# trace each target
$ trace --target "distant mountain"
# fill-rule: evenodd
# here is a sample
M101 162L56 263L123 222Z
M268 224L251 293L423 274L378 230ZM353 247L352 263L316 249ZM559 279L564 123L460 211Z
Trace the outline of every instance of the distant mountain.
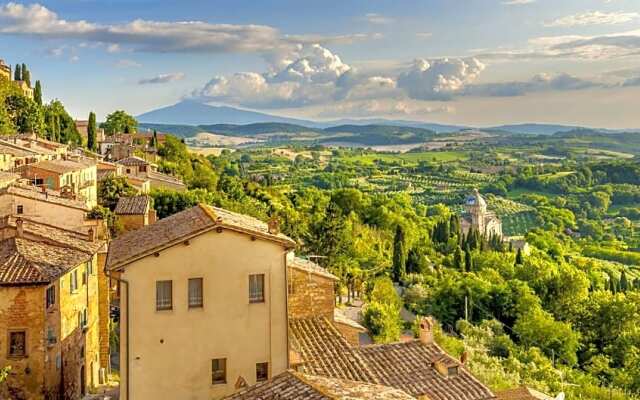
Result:
M199 125L198 128L204 131L218 134L234 136L251 136L269 134L297 134L313 132L314 133L322 133L323 129L313 128L296 124L282 123L256 123L244 125L225 124Z
M438 133L456 132L464 129L468 129L471 127L459 125L451 125L405 120L391 120L376 118L370 119L343 119L325 122L320 123L326 127L330 127L344 125L386 125L410 127L426 129Z
M226 106L213 106L190 100L185 100L171 106L165 107L147 112L136 117L139 122L144 123L179 125L233 124L242 125L256 123L273 122L295 124L309 126L316 126L313 122L291 118L281 117L263 113L238 109Z
M543 135L552 135L556 133L567 132L583 128L576 126L557 125L549 124L516 124L514 125L504 125L488 128L490 130L506 131L512 133L528 134Z

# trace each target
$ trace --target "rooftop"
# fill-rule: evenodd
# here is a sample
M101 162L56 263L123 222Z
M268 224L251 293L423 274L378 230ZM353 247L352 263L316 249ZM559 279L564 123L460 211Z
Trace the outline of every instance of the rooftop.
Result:
M342 379L349 379L384 385L398 389L415 397L426 396L432 400L446 400L450 399L467 400L495 399L493 393L473 376L456 360L448 355L436 344L425 344L418 340L388 344L365 346L350 346L329 320L323 318L290 320L291 341L293 349L298 352L302 360L302 372L310 374ZM454 365L458 367L456 375L443 376L433 365L437 362L443 362L447 365Z
M339 280L339 278L329 272L324 268L313 262L299 257L295 257L288 265L290 267L307 272L335 280Z
M554 398L547 395L543 393L524 386L519 388L506 390L496 393L497 399L500 400L554 400Z
M135 156L131 156L117 161L118 164L129 166L138 166L149 165L150 163L143 159L139 157Z
M107 267L111 269L121 267L137 259L171 246L184 240L208 231L218 227L252 235L268 240L275 241L288 247L294 247L296 242L281 233L270 233L267 224L255 218L202 204L196 206L160 220L155 223L134 231L123 234L113 241L110 246L107 262Z
M34 223L33 221L23 220L23 234L18 233L15 220L9 222L6 218L3 222L2 235L0 242L0 286L46 284L56 279L71 269L89 260L104 243L100 241L90 241L88 236L82 233L69 231L42 224Z
M298 400L371 400L375 399L384 400L410 400L414 398L399 390L378 385L354 381L336 379L302 374L294 371L287 371L267 381L251 387L228 397L226 399L239 400L248 400L252 399L259 400Z
M150 207L150 196L133 196L131 197L120 197L116 206L114 213L120 215L142 215L147 213Z
M92 165L96 163L84 162L78 160L74 161L68 160L61 160L57 159L55 160L47 160L39 162L35 164L30 164L30 167L44 170L61 174L72 172L80 170L85 169Z
M84 202L74 199L61 196L60 192L48 189L45 192L39 187L31 185L27 185L16 183L14 183L4 188L0 189L0 195L5 194L9 194L21 197L63 206L89 211L89 209Z

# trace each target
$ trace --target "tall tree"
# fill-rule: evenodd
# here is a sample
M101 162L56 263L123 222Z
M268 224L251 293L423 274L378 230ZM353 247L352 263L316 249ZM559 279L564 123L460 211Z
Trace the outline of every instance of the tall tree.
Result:
M87 146L89 150L95 151L97 143L96 142L97 137L96 136L96 116L94 112L90 112L88 121L87 134Z
M621 273L620 282L620 291L625 292L629 289L629 283L626 274L627 273L623 270Z
M405 247L406 247L404 230L399 223L396 228L396 231L394 239L393 252L393 277L394 281L399 282L403 279L406 273L406 252Z
M465 271L465 262L462 250L459 245L454 254L454 258L453 262L455 268L463 272Z
M20 64L16 64L15 70L14 73L14 80L17 81L21 81L22 79L22 68Z
M26 82L29 87L31 86L30 72L27 67L23 62L22 67L21 80Z
M119 110L107 115L105 122L101 124L101 127L104 128L107 134L112 135L118 133L135 133L137 129L138 123L133 116L127 114L124 110Z
M34 93L34 101L40 106L42 106L42 91L41 84L40 80L36 80L35 84Z
M522 249L520 248L518 248L516 255L515 261L515 265L522 265L523 263L523 258Z
M465 249L465 269L467 272L471 272L474 270L472 254L468 245Z

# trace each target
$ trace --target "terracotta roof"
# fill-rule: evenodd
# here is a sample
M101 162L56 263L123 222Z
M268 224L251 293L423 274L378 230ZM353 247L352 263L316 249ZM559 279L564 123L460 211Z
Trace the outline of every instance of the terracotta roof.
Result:
M406 342L367 346L351 346L337 330L330 321L324 318L290 320L291 344L302 360L301 369L304 373L342 379L349 379L379 384L399 389L415 397L426 396L432 400L456 399L461 400L474 400L495 399L493 393L484 385L476 379L456 360L449 356L436 344L427 345L417 340ZM434 367L434 362L445 360L447 365L454 363L459 367L457 376L443 376Z
M329 272L325 269L321 267L317 264L311 261L298 257L294 257L292 261L288 263L288 266L293 268L314 274L335 280L339 280L339 278Z
M304 373L335 378L377 383L375 376L362 358L326 317L305 319L290 319L291 345L304 361L301 367Z
M547 395L543 393L527 387L521 387L519 388L506 390L496 393L497 399L502 400L554 400L554 398Z
M287 371L266 382L258 384L228 397L226 399L239 400L298 400L370 400L374 399L385 400L410 400L415 399L400 390L373 384L301 374L293 371Z
M363 346L358 348L357 352L363 359L381 384L401 389L416 397L425 395L432 400L443 400L452 399L469 400L494 399L495 397L491 391L474 377L456 360L451 357L435 344L425 345L417 339L412 341L378 345ZM459 365L458 374L454 376L443 376L431 365L436 361L444 361L449 365Z
M136 166L149 165L150 163L143 159L139 157L135 156L131 156L117 161L118 164L129 166Z
M71 269L89 260L99 249L104 243L100 241L88 242L88 236L80 232L74 232L26 220L23 223L24 234L18 238L15 226L15 220L4 222L3 234L12 236L0 241L0 285L46 284L56 279Z
M33 156L39 153L35 151L30 149L25 148L22 146L4 141L0 140L0 154L10 154L16 157L26 157Z
M137 259L171 246L186 239L211 230L216 227L232 230L253 235L277 242L292 248L296 242L282 234L272 234L268 232L267 224L254 218L207 205L201 204L178 213L135 231L127 232L111 242L107 262L108 268L116 268L121 267Z
M72 208L80 209L85 211L89 211L89 209L84 202L60 196L60 192L47 189L47 193L43 192L41 188L31 185L23 185L15 183L4 188L0 189L0 195L5 193L17 196L31 199L44 202L61 205Z
M120 197L116 206L115 211L114 209L115 214L124 215L142 215L147 213L150 207L150 200L149 196L134 196L130 197Z
M171 175L166 174L155 171L148 171L147 174L147 178L151 180L164 181L172 184L179 185L184 185L183 181L180 179Z
M33 164L28 165L31 167L49 171L61 174L81 170L87 168L92 165L88 163L78 161L64 160L46 160Z

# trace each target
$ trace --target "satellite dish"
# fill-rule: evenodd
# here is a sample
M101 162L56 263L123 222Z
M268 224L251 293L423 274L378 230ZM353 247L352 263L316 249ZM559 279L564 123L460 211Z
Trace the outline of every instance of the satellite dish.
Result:
M560 392L556 397L554 400L564 400L565 398L565 394L564 392Z

